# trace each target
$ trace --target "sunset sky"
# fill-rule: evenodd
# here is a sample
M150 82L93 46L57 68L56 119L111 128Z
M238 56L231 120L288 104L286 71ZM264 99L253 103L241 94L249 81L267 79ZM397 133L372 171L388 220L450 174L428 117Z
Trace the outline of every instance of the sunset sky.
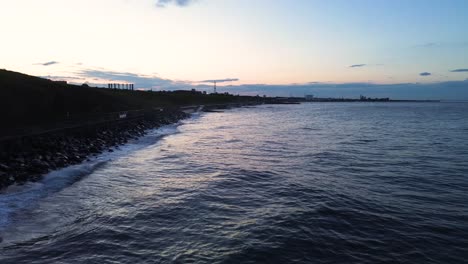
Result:
M466 94L468 73L468 0L321 0L158 0L0 0L0 29L1 33L0 68L79 83L105 83L109 81L122 81L135 82L139 87L162 89L187 85L197 85L204 80L232 78L240 80L229 84L243 87L250 85L284 87L292 84L302 86L317 84L340 85L367 83L376 86L388 86L405 84L464 83Z

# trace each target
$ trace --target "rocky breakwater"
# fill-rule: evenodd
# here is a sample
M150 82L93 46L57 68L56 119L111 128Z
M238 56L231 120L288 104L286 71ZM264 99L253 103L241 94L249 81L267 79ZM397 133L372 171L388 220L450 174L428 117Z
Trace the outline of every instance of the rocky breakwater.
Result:
M86 160L91 156L107 151L113 151L112 148L124 144L130 139L142 136L150 129L156 128L163 125L174 123L184 118L188 117L188 114L175 110L165 110L149 114L137 119L80 127L49 133L18 138L4 142L0 142L0 191L11 184L20 184L30 181L37 181L41 179L43 175L53 170L80 163Z

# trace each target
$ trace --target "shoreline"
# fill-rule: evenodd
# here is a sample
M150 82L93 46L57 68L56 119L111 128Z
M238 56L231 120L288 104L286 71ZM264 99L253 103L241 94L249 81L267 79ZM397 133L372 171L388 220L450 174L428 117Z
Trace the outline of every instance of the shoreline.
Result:
M106 152L113 152L112 148L126 144L128 140L138 138L144 136L150 129L154 129L166 125L176 123L181 120L190 117L189 113L179 110L166 110L150 115L146 115L140 119L127 120L110 124L101 124L93 126L86 126L75 129L29 136L19 138L0 143L0 192L7 187L14 184L23 184L30 181L34 182L42 179L44 175L51 171L78 164L88 160L92 156Z
M152 129L156 129L165 125L173 124L189 117L197 111L210 112L221 112L227 109L246 106L257 105L254 101L253 102L237 103L202 105L197 105L168 109L160 109L146 114L138 119L126 119L110 123L102 123L70 128L25 136L21 136L4 141L0 141L0 194L8 187L14 184L24 184L28 182L36 182L42 179L49 172L87 161L93 156L107 152L114 152L113 148L124 145L131 139L136 139L145 135Z

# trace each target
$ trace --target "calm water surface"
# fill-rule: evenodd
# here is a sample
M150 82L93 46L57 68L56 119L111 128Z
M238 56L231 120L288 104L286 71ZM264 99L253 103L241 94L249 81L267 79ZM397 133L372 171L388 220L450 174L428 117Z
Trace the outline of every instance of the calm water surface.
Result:
M165 127L114 152L97 157L91 162L51 173L42 182L11 188L0 194L0 263L339 263L466 263L468 256L468 103L318 103L314 104L267 106L234 109L221 113L197 114L177 126Z

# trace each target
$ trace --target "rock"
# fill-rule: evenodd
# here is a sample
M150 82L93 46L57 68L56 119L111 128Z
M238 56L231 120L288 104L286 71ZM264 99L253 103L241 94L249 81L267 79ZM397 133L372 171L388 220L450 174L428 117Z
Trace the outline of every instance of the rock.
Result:
M45 161L42 161L38 159L36 159L31 162L30 167L28 170L29 171L35 172L39 172L47 170L49 168L49 164Z
M30 176L30 180L34 182L36 182L40 180L41 178L42 180L42 175L38 174L37 174Z
M9 167L1 163L0 164L0 171L8 171L9 169Z
M94 146L91 146L90 151L92 153L99 153L100 152L98 148Z

